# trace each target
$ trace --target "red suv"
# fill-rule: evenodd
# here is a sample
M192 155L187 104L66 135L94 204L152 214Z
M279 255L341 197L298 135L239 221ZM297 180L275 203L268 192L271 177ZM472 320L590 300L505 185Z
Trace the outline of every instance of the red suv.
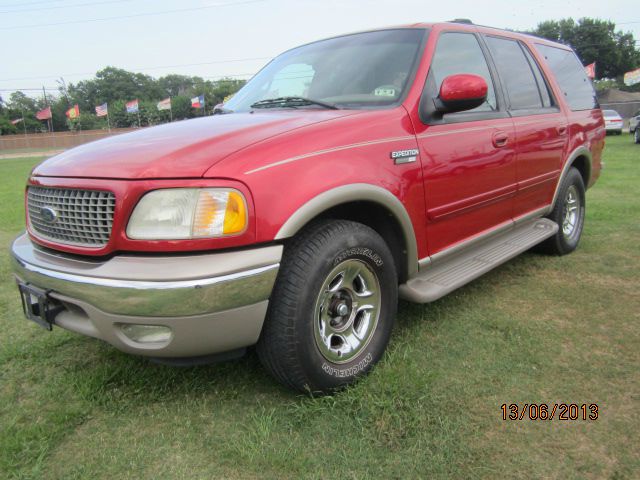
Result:
M398 297L421 303L432 302L531 247L562 256L577 248L584 222L586 190L599 177L605 134L603 119L591 84L575 54L567 46L507 31L454 22L397 27L342 36L298 47L275 58L213 116L159 126L81 146L49 159L34 169L26 187L27 232L12 244L14 269L27 317L50 329L52 325L105 340L122 351L149 356L170 363L198 362L237 355L254 344L266 369L283 384L302 391L325 392L348 384L367 371L381 358L393 326Z

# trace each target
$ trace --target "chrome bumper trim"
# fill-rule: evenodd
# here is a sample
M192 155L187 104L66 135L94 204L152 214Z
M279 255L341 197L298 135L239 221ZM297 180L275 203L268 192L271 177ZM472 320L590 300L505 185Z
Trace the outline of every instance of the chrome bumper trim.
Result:
M55 256L49 253L43 254L22 235L12 245L12 265L15 276L21 281L52 292L52 296L59 295L84 302L105 313L141 317L184 317L216 313L259 303L269 299L279 269L282 246L272 246L229 253L213 253L189 257L152 256L148 257L115 257L93 266L84 273L78 266L78 260ZM198 278L189 277L196 271ZM158 280L153 279L154 272Z
M165 281L143 281L112 279L82 276L74 274L70 274L42 268L22 262L19 258L15 259L24 269L49 277L64 281L116 288L140 289L144 290L153 289L157 290L191 288L199 288L240 279L253 276L279 268L279 263L253 269L212 278L193 280Z

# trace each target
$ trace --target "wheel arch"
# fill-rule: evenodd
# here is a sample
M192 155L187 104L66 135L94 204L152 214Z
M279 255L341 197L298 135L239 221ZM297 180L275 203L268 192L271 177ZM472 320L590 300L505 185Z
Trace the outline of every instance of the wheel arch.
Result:
M585 186L585 189L588 188L592 173L592 156L590 150L584 145L575 149L570 155L565 163L555 189L553 200L549 210L552 211L555 206L558 196L560 187L570 168L575 167L581 175Z
M280 240L292 237L309 223L319 218L332 218L356 221L369 226L382 236L389 247L396 262L400 284L418 271L418 255L416 237L411 220L403 204L390 192L384 188L369 184L351 184L342 186L323 192L305 203L293 213L277 232L275 239Z

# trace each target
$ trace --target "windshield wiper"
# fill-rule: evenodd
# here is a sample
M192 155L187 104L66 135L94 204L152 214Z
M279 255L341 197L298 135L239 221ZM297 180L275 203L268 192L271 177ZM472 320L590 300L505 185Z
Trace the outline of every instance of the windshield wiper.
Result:
M340 109L335 105L303 97L287 96L289 97L281 97L269 99L265 99L254 103L250 106L253 108L266 108L289 107L296 108L300 106L316 105L325 108L335 110Z

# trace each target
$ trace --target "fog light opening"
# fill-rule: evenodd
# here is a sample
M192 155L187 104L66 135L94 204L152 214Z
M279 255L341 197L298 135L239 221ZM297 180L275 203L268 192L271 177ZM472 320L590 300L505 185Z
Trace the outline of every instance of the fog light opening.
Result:
M129 339L134 342L144 344L157 344L168 343L172 337L172 331L169 327L157 325L127 324L121 324L120 328L123 334Z

